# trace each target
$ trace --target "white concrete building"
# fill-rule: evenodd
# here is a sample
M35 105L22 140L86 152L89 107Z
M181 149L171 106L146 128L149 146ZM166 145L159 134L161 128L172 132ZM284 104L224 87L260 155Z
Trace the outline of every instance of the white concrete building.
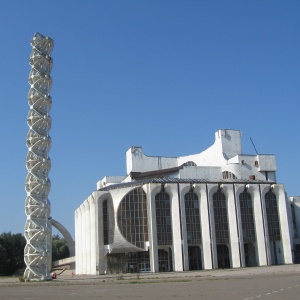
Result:
M241 132L236 130L219 130L215 135L215 144L198 154L181 157L162 157L146 156L140 147L132 147L126 152L127 176L105 177L97 183L97 191L93 192L75 211L76 269L76 274L100 274L126 272L155 272L221 268L236 268L248 266L262 266L274 264L289 264L300 258L293 251L300 251L300 197L287 198L283 185L276 182L276 164L274 155L242 155Z

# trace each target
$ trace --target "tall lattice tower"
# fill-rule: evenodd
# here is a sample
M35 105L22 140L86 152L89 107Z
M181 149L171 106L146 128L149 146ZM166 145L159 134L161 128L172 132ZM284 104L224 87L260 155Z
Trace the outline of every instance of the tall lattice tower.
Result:
M27 120L29 130L26 143L28 148L28 152L26 160L26 166L28 173L26 180L25 187L27 194L25 206L25 211L27 218L25 225L25 231L26 245L24 251L24 256L26 267L24 274L25 279L30 280L51 280L52 247L52 235L50 215L50 204L48 197L50 191L51 183L48 176L51 166L51 162L48 155L51 144L51 140L49 136L49 131L51 127L51 119L49 115L52 102L50 95L49 95L52 84L52 80L50 74L52 67L52 62L51 53L53 49L54 43L52 39L44 36L36 32L31 42L32 50L30 57L31 70L29 76L30 89L28 95L28 101L30 108Z

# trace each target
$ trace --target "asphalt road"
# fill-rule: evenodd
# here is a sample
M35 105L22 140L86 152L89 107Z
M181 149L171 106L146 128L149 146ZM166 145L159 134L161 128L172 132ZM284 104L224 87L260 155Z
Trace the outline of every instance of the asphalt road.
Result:
M281 272L277 267L276 272L270 271L266 273L261 273L257 274L253 272L249 274L234 273L227 276L227 273L220 271L211 275L199 276L192 272L182 273L180 277L179 275L166 277L166 272L162 278L161 276L147 278L139 277L116 277L103 279L103 277L93 278L64 279L50 282L28 283L20 283L4 284L0 282L0 300L29 300L52 299L60 300L65 299L144 299L162 299L166 300L171 299L207 299L212 300L216 299L245 300L257 299L261 300L294 299L300 300L300 272Z

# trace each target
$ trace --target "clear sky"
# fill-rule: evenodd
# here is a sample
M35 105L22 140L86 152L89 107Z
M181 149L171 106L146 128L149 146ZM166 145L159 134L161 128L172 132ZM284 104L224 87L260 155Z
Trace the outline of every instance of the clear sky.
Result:
M96 188L96 182L108 175L126 175L125 153L130 146L142 146L145 155L182 156L200 152L213 144L215 131L222 129L238 129L242 131L243 153L255 154L250 137L260 154L275 154L277 161L277 181L285 185L288 196L300 195L300 120L299 116L300 72L300 1L284 0L219 1L209 0L137 0L77 1L57 0L47 1L1 0L0 5L0 97L1 101L0 120L1 153L0 158L0 233L10 231L14 233L23 232L25 221L24 205L26 196L24 185L27 172L25 168L28 102L27 101L29 67L30 41L36 31L54 39L55 47L52 55L54 62L52 73L53 85L51 92L53 106L50 113L52 120L50 157L52 161L52 169L49 175L52 185L49 197L52 207L52 217L63 224L74 236L74 211Z

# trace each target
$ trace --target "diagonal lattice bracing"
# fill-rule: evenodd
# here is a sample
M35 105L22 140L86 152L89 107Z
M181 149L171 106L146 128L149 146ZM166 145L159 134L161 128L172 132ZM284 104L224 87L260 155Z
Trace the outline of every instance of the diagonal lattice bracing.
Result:
M51 108L52 101L50 95L52 80L50 74L52 67L52 61L51 54L54 44L53 40L36 32L31 42L32 50L30 57L30 63L31 69L28 80L30 85L30 89L28 95L28 101L30 108L28 115L27 121L29 128L26 142L28 149L28 153L26 159L26 166L28 173L26 178L25 187L27 194L25 205L25 211L27 218L25 225L25 232L26 244L24 252L24 257L26 265L24 276L27 280L50 280L52 253L51 234L50 205L48 197L50 191L51 183L48 177L51 166L51 162L48 155L51 145L51 140L49 135L49 131L51 127L51 119L49 115Z

